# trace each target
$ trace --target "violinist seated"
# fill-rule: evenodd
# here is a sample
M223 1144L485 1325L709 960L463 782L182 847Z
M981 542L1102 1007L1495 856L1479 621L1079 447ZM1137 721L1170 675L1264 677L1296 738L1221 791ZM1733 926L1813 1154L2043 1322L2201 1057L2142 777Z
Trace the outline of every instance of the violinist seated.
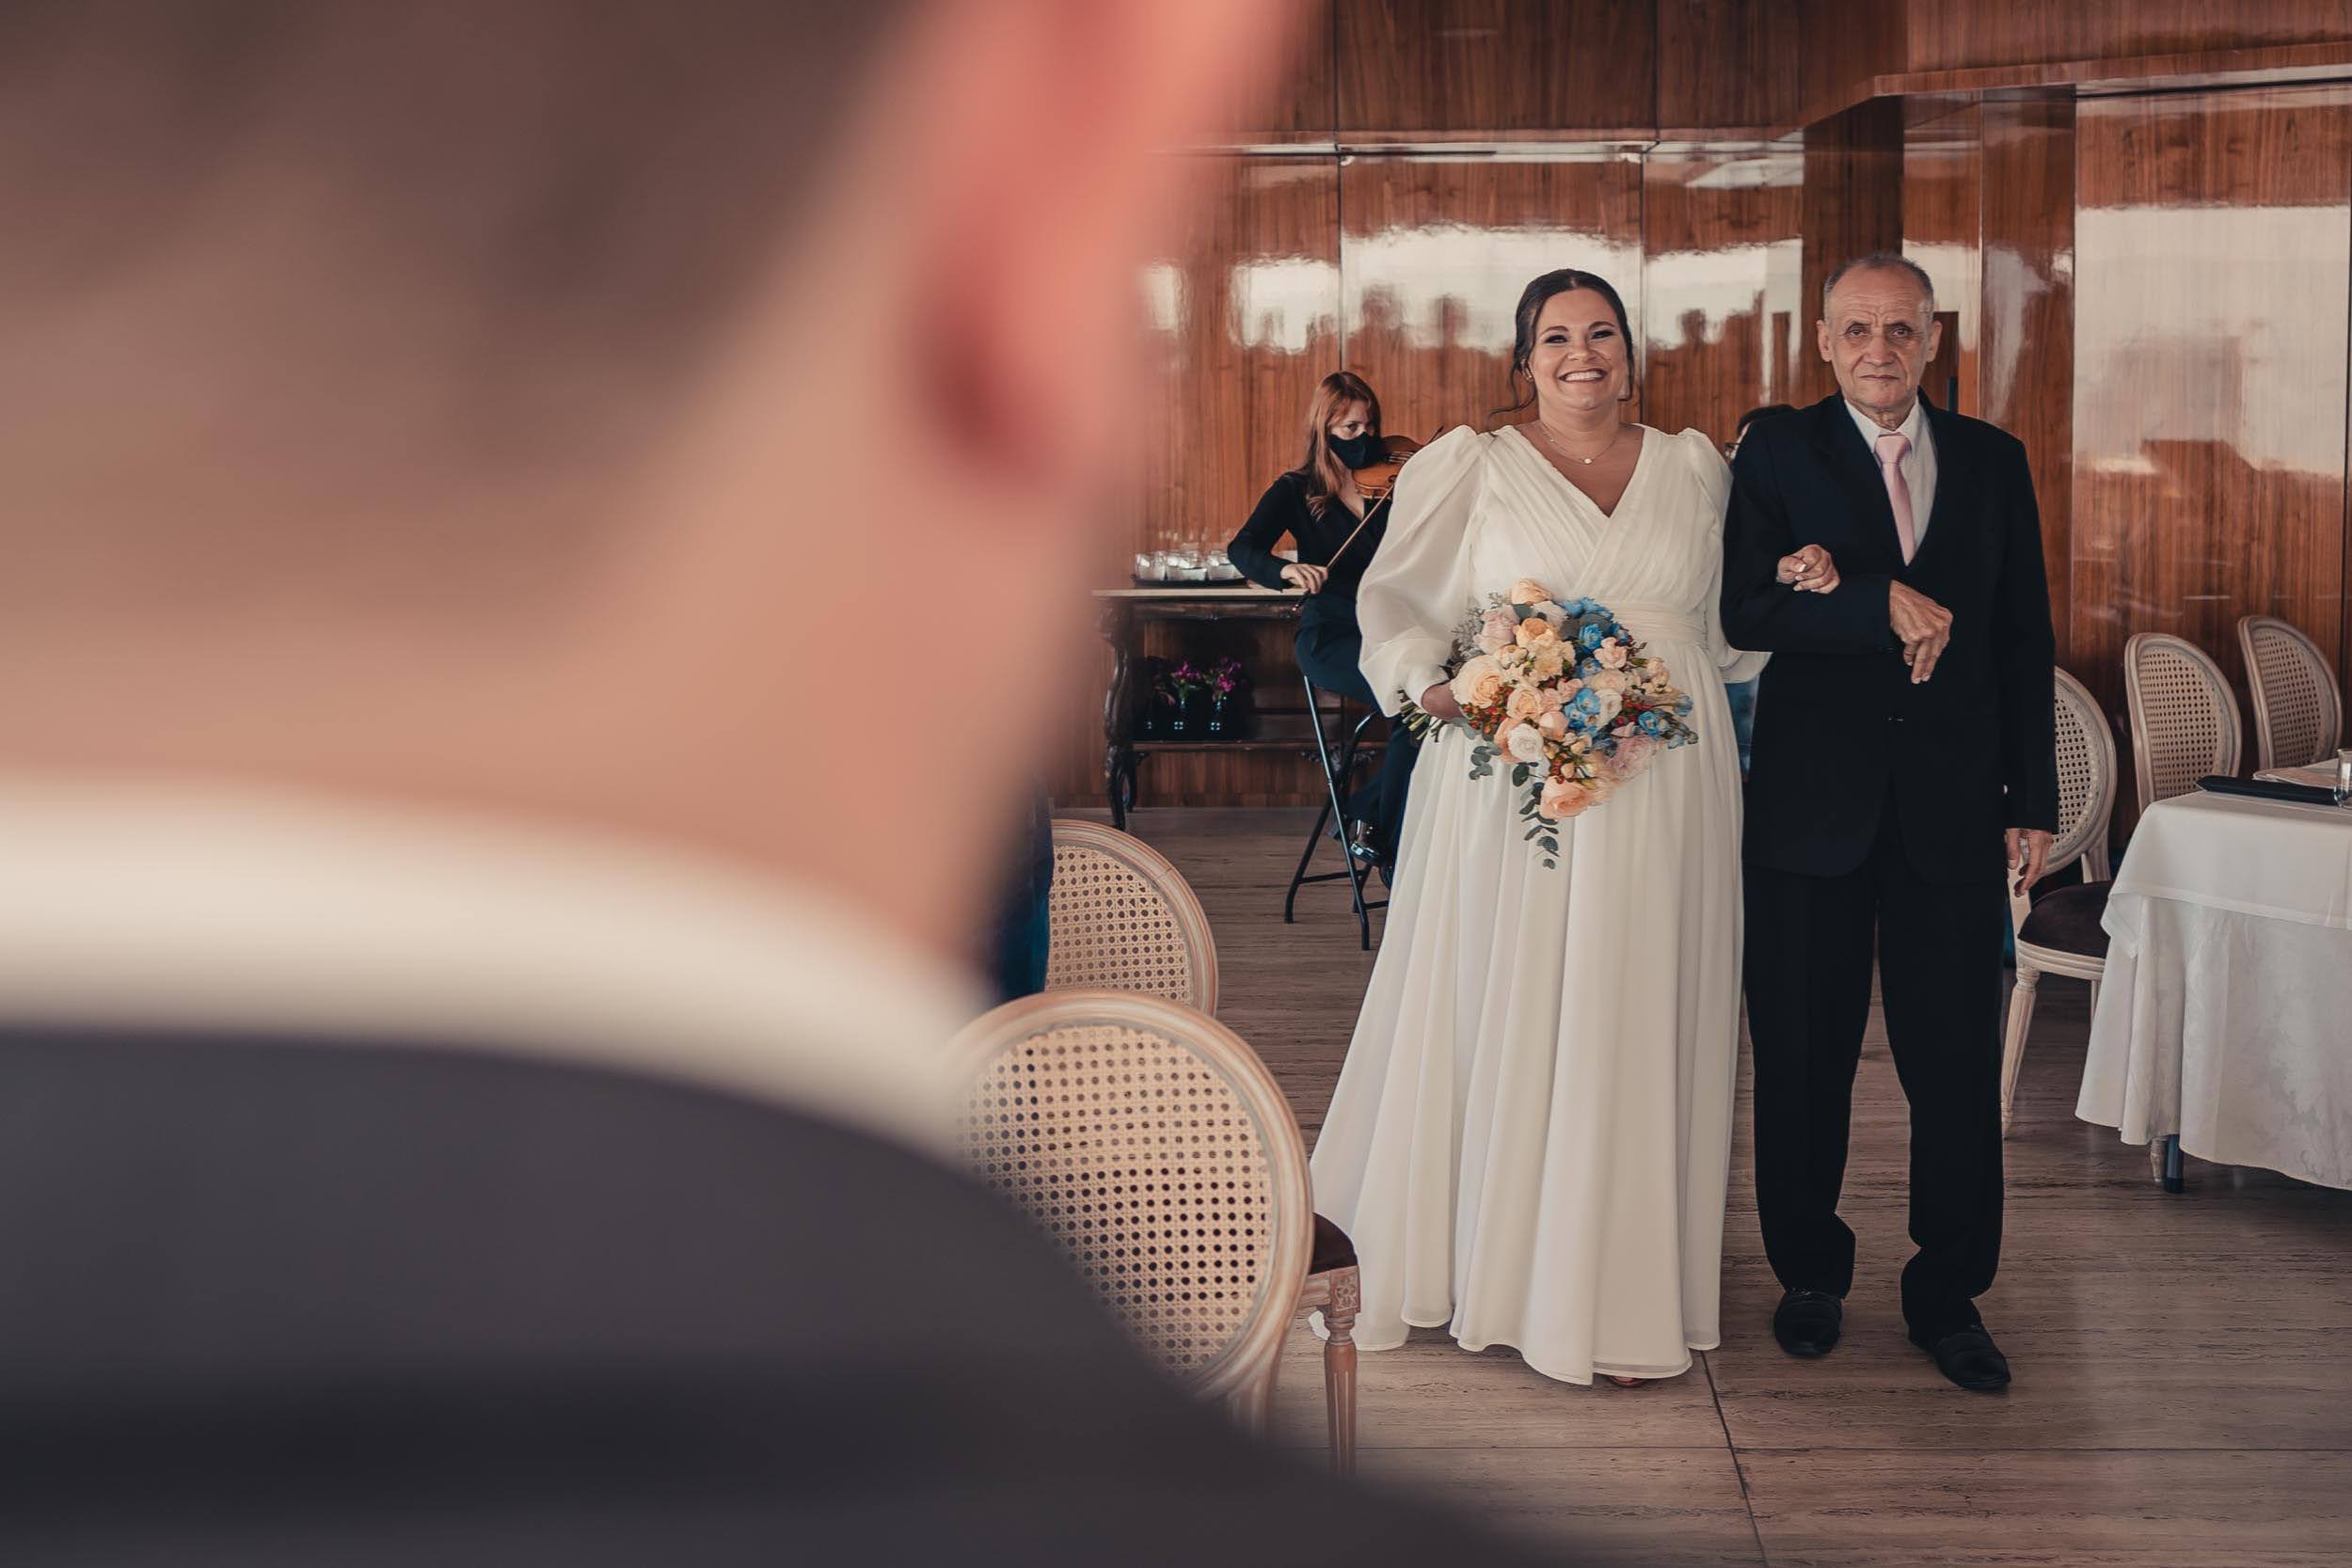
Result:
M1406 438L1382 436L1378 400L1367 383L1350 372L1324 377L1308 412L1306 456L1299 467L1276 478L1228 547L1229 558L1245 576L1267 588L1302 590L1305 595L1295 648L1300 670L1318 687L1369 706L1377 705L1359 664L1362 640L1356 614L1356 591L1386 531L1389 491L1397 469L1417 445ZM1385 879L1393 870L1417 743L1400 729L1392 731L1377 778L1348 799L1342 831L1350 853L1377 864ZM1297 561L1286 561L1273 552L1285 534L1295 542Z

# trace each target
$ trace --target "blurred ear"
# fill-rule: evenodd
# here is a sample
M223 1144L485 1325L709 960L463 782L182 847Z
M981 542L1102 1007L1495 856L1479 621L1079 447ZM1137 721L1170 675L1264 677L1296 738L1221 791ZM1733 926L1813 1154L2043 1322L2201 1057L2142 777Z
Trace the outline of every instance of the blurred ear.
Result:
M1138 270L1150 254L1178 239L1210 162L1172 150L1203 140L1235 106L1264 95L1290 60L1300 8L1292 0L961 0L949 18L955 65L926 114L932 125L917 233L928 233L927 306L902 362L914 368L915 418L960 449L947 454L981 481L1015 488L1087 483L1119 420L1133 419L1129 366L1137 347Z
M1826 363L1834 363L1831 343L1831 331L1827 320L1818 320L1817 325L1817 348L1822 361Z
M1931 317L1926 337L1926 360L1931 362L1940 353L1945 325L1942 320Z

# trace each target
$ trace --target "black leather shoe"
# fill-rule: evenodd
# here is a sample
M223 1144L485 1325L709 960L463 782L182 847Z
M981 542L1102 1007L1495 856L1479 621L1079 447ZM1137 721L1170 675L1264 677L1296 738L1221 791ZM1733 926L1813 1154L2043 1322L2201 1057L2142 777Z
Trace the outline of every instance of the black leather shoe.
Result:
M1826 1292L1802 1289L1787 1290L1773 1316L1773 1333L1783 1350L1797 1357L1811 1358L1826 1354L1838 1343L1842 1323L1842 1298Z
M2010 1365L1986 1330L1979 1324L1931 1338L1915 1331L1911 1335L1912 1341L1933 1357L1943 1374L1955 1385L1973 1391L1996 1391L2007 1387L2012 1379Z

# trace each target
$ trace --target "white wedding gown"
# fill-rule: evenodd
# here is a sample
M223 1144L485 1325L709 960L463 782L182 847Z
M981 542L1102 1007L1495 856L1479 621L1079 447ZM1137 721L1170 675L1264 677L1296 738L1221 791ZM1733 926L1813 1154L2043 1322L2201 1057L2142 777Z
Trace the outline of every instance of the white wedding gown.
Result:
M1718 1297L1740 978L1740 783L1724 680L1749 678L1764 661L1725 645L1716 608L1728 471L1708 436L1645 431L1634 473L1613 515L1604 515L1514 429L1486 436L1459 427L1417 454L1401 473L1387 537L1358 592L1365 674L1388 705L1441 679L1454 630L1475 602L1532 577L1564 601L1589 595L1609 607L1692 697L1697 743L1666 752L1601 805L1561 825L1556 870L1526 843L1507 769L1472 782L1467 732L1451 725L1420 752L1382 947L1311 1166L1317 1205L1356 1241L1364 1286L1357 1341L1375 1351L1403 1343L1409 1326L1446 1326L1467 1349L1511 1345L1540 1373L1582 1385L1597 1374L1671 1377L1718 1342Z

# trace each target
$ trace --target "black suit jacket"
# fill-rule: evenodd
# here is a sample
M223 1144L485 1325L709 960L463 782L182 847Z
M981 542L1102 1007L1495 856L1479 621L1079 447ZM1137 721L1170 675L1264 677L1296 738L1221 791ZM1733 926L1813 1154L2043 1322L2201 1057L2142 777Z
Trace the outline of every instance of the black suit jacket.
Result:
M1751 864L1813 875L1841 875L1863 863L1891 797L1908 858L1923 879L1951 884L2001 876L2004 827L2056 829L2058 809L2054 710L2054 637L2036 501L2022 444L1995 426L1931 406L1926 411L1938 465L1932 513L1914 561L1903 564L1893 515L1874 456L1838 395L1799 412L1757 422L1740 446L1726 525L1721 618L1734 645L1773 653L1757 690L1744 847ZM1928 683L1913 686L1889 621L1888 590L1900 580L1953 613L1951 641ZM1843 581L1828 595L1796 593L1774 579L1778 559L1806 544L1820 544L1834 556Z
M621 1073L419 1045L0 1027L0 1561L25 1564L500 1564L1202 1563L1249 1543L1264 1561L1363 1565L1537 1560L1406 1501L1341 1486L1251 1444L1152 1371L1032 1227L973 1185L889 1143L778 1107Z

